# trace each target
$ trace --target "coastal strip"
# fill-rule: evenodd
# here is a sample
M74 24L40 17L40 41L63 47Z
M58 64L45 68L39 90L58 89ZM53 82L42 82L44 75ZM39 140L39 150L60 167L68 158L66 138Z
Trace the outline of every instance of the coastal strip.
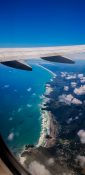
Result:
M49 99L50 98L45 97L45 94L44 94L42 103L41 108L41 128L40 137L37 144L35 145L29 145L31 144L25 145L24 151L21 153L20 160L20 161L23 165L26 159L27 156L28 158L28 154L32 154L37 149L40 147L49 148L54 147L56 144L56 139L58 135L58 124L56 120L55 119L55 118L51 112L52 111L47 111L46 109L42 110L42 106L43 108L44 106ZM50 73L53 77L54 79L56 76L57 75L50 70L39 64L36 65L44 69ZM46 93L48 92L49 95L51 91L47 89L50 89L51 87L47 85ZM26 158L23 158L24 157Z
M47 148L49 148L55 146L56 142L56 138L58 134L58 126L57 122L54 117L52 113L49 111L43 111L42 116L42 126L41 135L37 146L39 147L40 146Z
M42 122L41 127L41 131L39 140L37 146L37 147L41 146L44 147L48 148L46 147L51 147L55 145L57 132L57 123L54 118L50 111L44 110L41 109L41 118ZM38 66L49 72L53 77L54 79L56 76L56 74L47 68L39 64L36 65ZM46 95L48 93L49 95L52 90L51 87L48 87L47 85L46 91ZM43 102L42 103L42 107L44 107L44 102L46 105L46 100L50 100L44 96Z

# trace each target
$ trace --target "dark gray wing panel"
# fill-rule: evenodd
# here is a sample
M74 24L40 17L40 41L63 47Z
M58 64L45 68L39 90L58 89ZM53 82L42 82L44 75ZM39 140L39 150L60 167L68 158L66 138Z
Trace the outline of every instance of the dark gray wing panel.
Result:
M63 63L74 64L75 62L74 61L62 56L58 55L54 56L41 57L42 59L47 61L54 62Z
M32 67L31 67L28 65L19 61L13 60L15 61L9 61L1 62L1 64L14 68L28 71L32 71Z

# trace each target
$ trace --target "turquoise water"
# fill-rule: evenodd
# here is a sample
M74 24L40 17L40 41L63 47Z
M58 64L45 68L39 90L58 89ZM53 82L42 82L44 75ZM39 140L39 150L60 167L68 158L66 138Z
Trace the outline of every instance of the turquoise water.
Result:
M32 65L34 71L30 72L22 71L10 68L0 65L0 131L2 134L7 144L14 153L18 152L22 149L25 144L35 144L37 143L40 136L41 126L41 121L40 104L42 103L42 99L41 97L43 93L44 95L45 89L45 84L51 80L52 76L52 75L43 69L42 69L36 65Z

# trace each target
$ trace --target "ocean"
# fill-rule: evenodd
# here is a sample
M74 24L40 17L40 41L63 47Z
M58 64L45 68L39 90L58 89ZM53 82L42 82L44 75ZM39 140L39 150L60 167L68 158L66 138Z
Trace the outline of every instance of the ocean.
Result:
M37 144L40 136L41 129L41 115L40 106L42 103L42 95L44 94L45 90L45 84L50 81L50 80L53 76L52 74L36 65L31 63L33 70L32 72L22 71L15 69L10 68L2 65L0 65L0 131L6 143L13 153L16 154L20 152L26 144Z

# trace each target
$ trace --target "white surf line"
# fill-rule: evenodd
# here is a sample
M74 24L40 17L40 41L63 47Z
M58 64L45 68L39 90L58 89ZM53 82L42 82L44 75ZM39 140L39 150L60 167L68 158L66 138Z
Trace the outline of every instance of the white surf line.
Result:
M45 140L46 134L49 134L50 126L50 121L49 112L45 110L41 115L42 119L42 123L41 124L42 127L41 128L40 137L38 141L38 145L37 143L36 147L43 146L44 148L45 144Z
M50 73L51 73L55 78L56 74L52 72L52 71L47 68L46 68L43 66L39 64L35 64L38 66L44 69Z
M41 124L42 127L41 128L40 137L38 141L38 145L37 143L36 147L43 146L44 148L45 142L45 137L48 132L49 134L50 126L50 121L49 112L45 110L44 112L41 112L42 123ZM46 68L43 66L37 63L36 65L47 71L54 77L58 76L57 75L47 68Z

